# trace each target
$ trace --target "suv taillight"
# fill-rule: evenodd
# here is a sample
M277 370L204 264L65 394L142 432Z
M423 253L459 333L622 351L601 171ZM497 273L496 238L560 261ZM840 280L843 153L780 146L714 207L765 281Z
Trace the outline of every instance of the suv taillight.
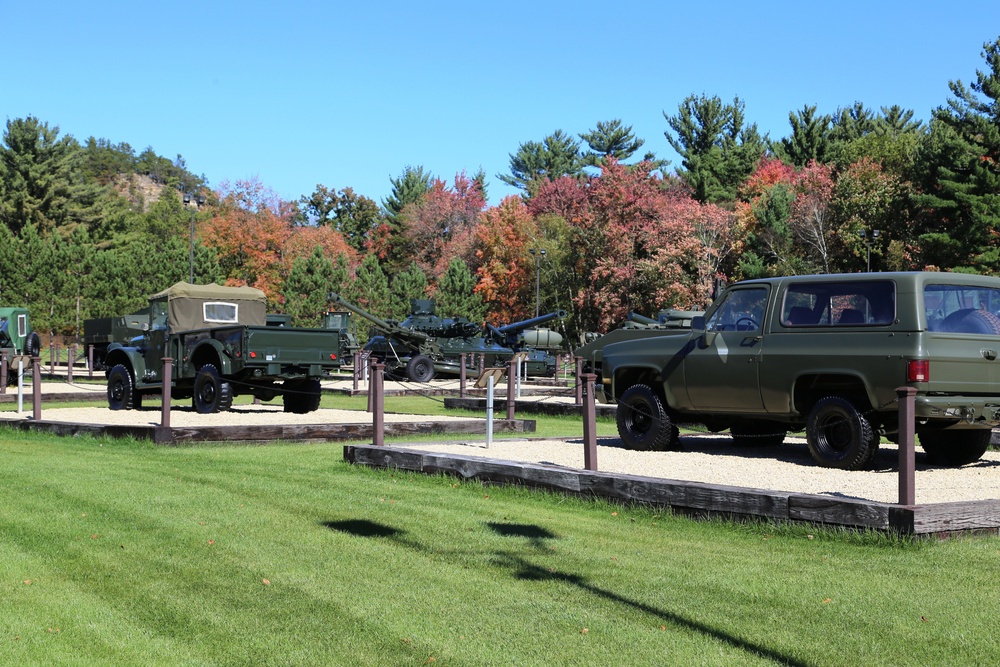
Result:
M929 382L930 378L929 373L929 360L910 360L907 364L907 382Z

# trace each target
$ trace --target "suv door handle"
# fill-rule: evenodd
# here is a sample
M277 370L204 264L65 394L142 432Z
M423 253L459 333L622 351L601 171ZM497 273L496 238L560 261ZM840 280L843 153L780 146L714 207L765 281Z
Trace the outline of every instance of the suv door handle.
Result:
M997 351L990 349L982 349L981 352L984 358L991 361L997 359Z

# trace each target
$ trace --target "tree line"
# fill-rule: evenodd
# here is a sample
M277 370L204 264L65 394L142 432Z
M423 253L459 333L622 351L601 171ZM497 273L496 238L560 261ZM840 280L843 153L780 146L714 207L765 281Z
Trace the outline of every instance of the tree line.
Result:
M500 323L533 316L538 280L540 311L569 310L571 332L606 331L632 310L650 315L665 307L704 308L716 281L805 273L926 269L998 274L1000 260L1000 40L983 45L984 66L968 84L954 79L926 122L896 105L873 111L859 101L827 113L809 104L789 114L789 134L773 140L747 119L743 101L693 94L664 116L666 138L681 158L676 167L641 149L645 143L620 119L598 122L593 129L575 135L559 130L540 140L523 142L509 157L509 173L495 175L522 193L487 207L487 175L459 173L450 182L413 165L391 180L391 195L379 203L347 187L318 186L296 201L284 201L259 180L225 182L211 189L205 176L194 176L180 154L173 160L93 136L83 143L34 117L7 120L0 150L0 303L29 306L37 330L76 336L83 318L125 314L143 306L147 296L193 274L196 281L252 285L266 291L271 310L290 313L297 325L317 325L326 309L326 293L335 291L382 317L404 318L411 298L435 296L440 314Z

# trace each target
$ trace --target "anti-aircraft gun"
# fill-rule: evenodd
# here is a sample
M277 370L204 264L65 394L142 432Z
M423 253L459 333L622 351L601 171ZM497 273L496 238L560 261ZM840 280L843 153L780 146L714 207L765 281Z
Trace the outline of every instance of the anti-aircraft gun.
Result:
M545 328L538 328L538 325L566 317L566 311L558 310L547 314L497 327L487 323L484 338L489 343L510 348L514 351L526 354L525 371L528 376L554 377L556 370L556 358L549 352L560 349L563 339L559 333Z

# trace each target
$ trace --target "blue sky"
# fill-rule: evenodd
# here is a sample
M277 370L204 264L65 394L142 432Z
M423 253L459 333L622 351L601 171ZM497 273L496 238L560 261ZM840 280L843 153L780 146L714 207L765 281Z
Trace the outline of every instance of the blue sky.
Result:
M1000 1L959 2L717 2L693 3L614 1L403 2L187 1L159 3L110 1L26 3L0 0L0 114L6 120L33 115L83 142L90 136L128 143L139 153L148 146L167 158L183 155L190 170L206 177L211 185L255 176L285 199L295 200L321 185L338 189L349 187L381 203L406 165L419 165L450 183L457 172L486 171L490 204L515 191L495 177L509 171L509 156L523 142L540 140L557 129L576 135L594 128L598 122L619 118L659 156L679 162L665 138L666 120L689 94L743 99L747 119L775 139L789 134L788 114L808 104L827 114L858 101L873 109L898 103L924 121L949 98L948 80L971 82L984 65L981 46L1000 37Z

